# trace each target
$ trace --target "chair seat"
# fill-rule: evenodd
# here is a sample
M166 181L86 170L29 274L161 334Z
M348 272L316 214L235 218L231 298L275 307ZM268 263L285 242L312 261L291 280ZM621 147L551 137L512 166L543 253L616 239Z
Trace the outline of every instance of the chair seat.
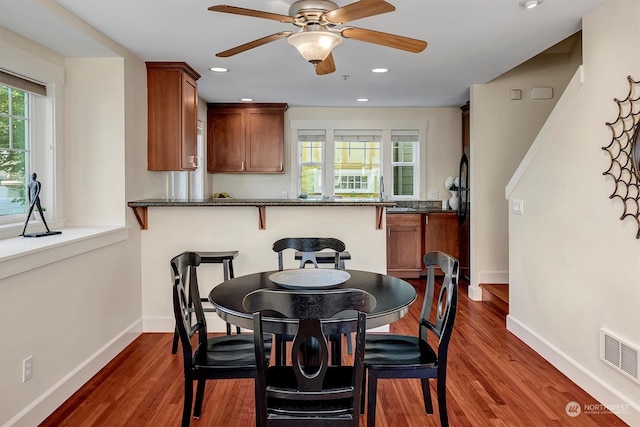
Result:
M199 355L201 351L200 347L194 352L194 359L196 362L196 368L201 369L213 368L220 369L221 366L236 370L240 367L246 367L249 369L255 369L255 361L254 342L253 335L231 335L218 337L208 339L206 357L204 362L200 360ZM271 335L264 335L264 341L265 349L271 349Z
M367 367L383 366L386 369L391 368L395 365L398 365L399 369L406 369L412 365L424 367L427 365L437 365L438 357L432 348L424 344L418 337L410 336L386 334L367 334L365 342L365 353L364 362Z
M297 382L293 366L270 366L266 373L267 397L270 416L299 416L308 419L309 415L321 417L333 416L341 418L352 414L354 388L352 382L353 366L332 366L328 368L324 381L323 390L319 392L297 390Z

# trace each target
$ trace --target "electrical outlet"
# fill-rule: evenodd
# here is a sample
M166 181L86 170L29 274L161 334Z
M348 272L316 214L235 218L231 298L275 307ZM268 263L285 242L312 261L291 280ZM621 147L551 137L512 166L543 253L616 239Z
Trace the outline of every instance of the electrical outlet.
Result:
M32 378L33 360L33 356L30 356L23 360L23 383L27 381Z
M511 207L512 209L512 213L516 215L523 215L523 200L519 199L512 199L512 203Z
M436 191L430 191L429 194L429 200L438 200L438 192Z

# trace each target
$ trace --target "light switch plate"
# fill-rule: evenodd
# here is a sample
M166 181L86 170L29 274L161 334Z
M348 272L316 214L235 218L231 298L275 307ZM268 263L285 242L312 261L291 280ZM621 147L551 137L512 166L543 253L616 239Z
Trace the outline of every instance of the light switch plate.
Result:
M513 214L518 215L523 215L523 200L519 199L512 199L511 204L511 210Z

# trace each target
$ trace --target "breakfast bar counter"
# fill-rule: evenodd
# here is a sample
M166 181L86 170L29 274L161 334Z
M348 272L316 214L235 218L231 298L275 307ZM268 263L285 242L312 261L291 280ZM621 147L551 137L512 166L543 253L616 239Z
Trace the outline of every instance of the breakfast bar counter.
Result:
M384 208L393 207L397 203L393 201L359 200L341 199L246 199L224 198L211 198L209 199L146 199L128 202L128 206L132 208L134 212L142 230L146 230L148 226L148 215L147 208L152 207L256 207L258 211L258 229L266 229L266 207L273 207L376 207L376 229L382 229L382 219Z

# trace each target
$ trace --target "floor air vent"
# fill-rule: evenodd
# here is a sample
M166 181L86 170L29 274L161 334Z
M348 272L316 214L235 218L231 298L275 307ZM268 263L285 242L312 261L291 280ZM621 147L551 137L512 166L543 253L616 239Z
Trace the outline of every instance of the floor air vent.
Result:
M606 330L600 328L600 359L607 363L636 382L640 383L640 378L639 374L640 368L640 362L639 357L640 353L639 349L623 341Z

